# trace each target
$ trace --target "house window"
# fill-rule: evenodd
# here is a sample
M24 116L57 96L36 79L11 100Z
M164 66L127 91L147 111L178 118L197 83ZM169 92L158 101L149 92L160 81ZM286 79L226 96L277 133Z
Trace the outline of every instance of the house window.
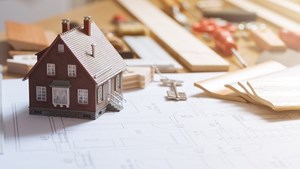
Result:
M98 103L101 103L103 100L103 85L100 85L98 88Z
M122 86L122 81L121 76L122 75L118 74L115 79L115 88L116 90L120 90Z
M68 65L68 76L71 77L76 77L76 65Z
M58 51L59 53L63 53L64 51L64 45L62 44L58 44Z
M47 63L47 75L50 76L55 76L55 64L49 63Z
M81 104L88 104L88 90L86 89L78 89L78 103Z
M46 101L47 100L46 97L46 87L44 86L36 86L36 100L39 101Z
M69 88L61 87L52 87L52 102L55 107L58 106L62 107L63 106L69 107Z

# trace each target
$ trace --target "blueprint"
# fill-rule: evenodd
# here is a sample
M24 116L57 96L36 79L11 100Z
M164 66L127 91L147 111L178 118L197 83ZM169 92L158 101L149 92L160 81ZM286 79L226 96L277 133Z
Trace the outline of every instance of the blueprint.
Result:
M127 91L124 95L126 100L125 109L117 113L106 113L96 120L89 120L55 117L28 115L28 88L27 83L20 80L3 80L3 111L5 135L4 155L0 155L0 168L23 169L41 168L46 169L60 168L69 169L199 169L300 169L300 112L274 112L267 108L244 103L239 103L208 98L197 88L193 87L193 82L216 75L216 73L191 74L167 75L168 77L186 81L182 87L178 87L178 91L185 91L188 96L188 101L168 101L164 98L169 87L160 86L159 82L154 82L145 89Z

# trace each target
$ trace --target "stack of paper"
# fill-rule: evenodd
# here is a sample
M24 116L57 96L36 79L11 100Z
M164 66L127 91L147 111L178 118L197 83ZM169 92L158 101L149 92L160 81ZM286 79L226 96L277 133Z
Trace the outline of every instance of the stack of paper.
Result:
M300 110L300 65L288 68L279 63L274 61L263 63L252 67L235 72L229 73L212 79L200 81L195 83L195 86L200 87L208 96L229 100L243 102L247 102L259 105L264 105L269 107L276 111L295 110Z

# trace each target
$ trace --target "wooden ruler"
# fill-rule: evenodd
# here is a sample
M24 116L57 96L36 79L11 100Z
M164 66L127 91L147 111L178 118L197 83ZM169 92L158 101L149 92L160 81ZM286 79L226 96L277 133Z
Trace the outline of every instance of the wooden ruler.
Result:
M164 47L185 66L191 71L225 71L229 69L229 63L200 41L194 36L184 28L177 23L148 1L146 0L116 0L124 7L134 16L150 29L154 36L163 47Z
M267 9L248 0L227 0L225 1L237 7L245 10L251 12L256 12L259 17L273 24L278 27L287 29L291 31L300 32L300 24L277 13Z

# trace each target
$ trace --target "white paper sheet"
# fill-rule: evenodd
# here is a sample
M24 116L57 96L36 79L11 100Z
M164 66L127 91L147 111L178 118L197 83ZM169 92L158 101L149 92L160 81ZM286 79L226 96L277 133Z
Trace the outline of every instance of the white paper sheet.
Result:
M55 168L74 169L202 169L270 169L274 168L299 169L300 165L300 112L276 113L266 108L244 103L239 103L208 98L203 95L200 90L193 86L193 82L210 77L217 74L191 74L167 75L171 77L185 81L184 86L177 89L181 91L185 91L189 97L187 102L166 101L164 97L169 88L160 86L156 81L144 90L131 91L124 94L126 99L125 109L118 113L106 113L98 119L93 121L77 119L28 115L28 91L27 83L20 80L5 80L3 84L5 140L4 155L0 156L0 169L13 168L32 169L36 168L51 169Z

